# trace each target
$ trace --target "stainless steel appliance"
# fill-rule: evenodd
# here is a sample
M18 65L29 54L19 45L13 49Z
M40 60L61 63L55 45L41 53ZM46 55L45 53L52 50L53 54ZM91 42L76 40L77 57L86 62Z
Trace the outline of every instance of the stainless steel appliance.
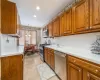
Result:
M49 29L43 31L43 37L46 38L48 37L48 30Z
M67 69L66 62L66 54L58 51L55 51L55 72L61 80L67 80L67 73L66 75L67 70L65 69Z

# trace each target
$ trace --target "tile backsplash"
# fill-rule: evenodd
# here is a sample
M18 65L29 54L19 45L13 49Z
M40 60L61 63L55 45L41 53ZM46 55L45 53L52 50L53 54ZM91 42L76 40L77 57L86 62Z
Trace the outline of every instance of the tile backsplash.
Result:
M72 35L68 36L58 37L54 39L55 44L59 44L65 46L73 47L77 48L81 49L79 48L86 49L90 49L92 44L93 44L93 42L98 38L96 37L100 35L100 32L96 32L98 33L90 33L84 34Z

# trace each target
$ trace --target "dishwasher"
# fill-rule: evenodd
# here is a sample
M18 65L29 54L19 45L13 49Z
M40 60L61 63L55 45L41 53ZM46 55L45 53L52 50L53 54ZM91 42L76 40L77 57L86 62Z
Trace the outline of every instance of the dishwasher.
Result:
M55 72L60 79L63 80L67 80L67 69L66 71L67 68L66 63L67 59L66 58L66 54L58 51L54 51L55 55Z

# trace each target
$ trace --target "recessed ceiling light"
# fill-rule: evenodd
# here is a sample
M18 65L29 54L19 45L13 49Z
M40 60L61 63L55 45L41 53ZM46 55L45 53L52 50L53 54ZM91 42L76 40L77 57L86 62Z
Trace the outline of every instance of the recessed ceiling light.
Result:
M38 16L34 15L32 16L35 18Z
M40 10L40 7L38 6L35 8L38 10Z

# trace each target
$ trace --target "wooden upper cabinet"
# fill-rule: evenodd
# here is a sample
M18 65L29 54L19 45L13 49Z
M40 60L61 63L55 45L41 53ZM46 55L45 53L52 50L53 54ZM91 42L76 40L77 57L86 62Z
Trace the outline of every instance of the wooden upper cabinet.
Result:
M96 30L100 29L100 0L90 0L90 29L96 29Z
M82 80L82 69L79 67L71 63L68 63L68 80Z
M1 0L1 33L4 34L16 34L17 32L17 11L16 4L12 2L5 0Z
M91 73L86 70L84 70L83 73L83 80L100 80L100 77L97 76Z
M69 10L65 12L65 22L64 31L64 35L67 35L72 33L72 9L69 9Z
M73 18L74 20L73 19L74 23L74 32L77 33L85 31L89 29L89 0L83 0L81 1L76 5L73 7Z
M58 37L60 32L60 20L58 16L54 21L53 24L53 35L54 37Z
M48 25L49 37L51 37L53 36L53 23L52 22Z
M63 36L64 34L65 22L65 13L63 13L60 17L60 36Z

